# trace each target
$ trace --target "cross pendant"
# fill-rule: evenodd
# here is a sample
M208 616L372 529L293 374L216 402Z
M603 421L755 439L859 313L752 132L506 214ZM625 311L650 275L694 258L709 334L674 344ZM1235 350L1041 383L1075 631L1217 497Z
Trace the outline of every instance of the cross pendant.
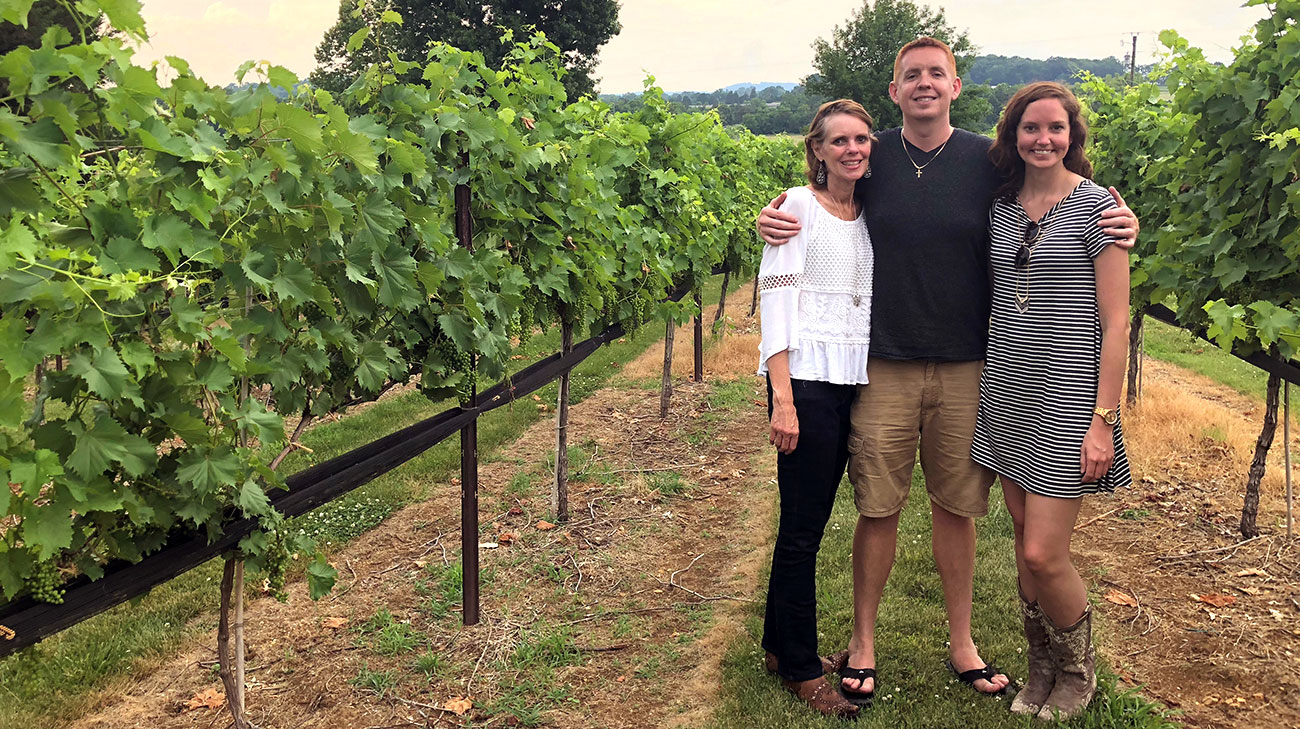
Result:
M919 179L922 175L922 170L918 168L917 170L916 168L916 175Z

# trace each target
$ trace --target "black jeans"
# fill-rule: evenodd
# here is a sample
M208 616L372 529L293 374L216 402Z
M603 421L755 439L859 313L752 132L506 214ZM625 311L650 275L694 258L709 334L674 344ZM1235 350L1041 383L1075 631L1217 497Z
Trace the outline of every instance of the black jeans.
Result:
M816 558L839 484L847 465L851 406L856 386L791 379L793 398L799 425L797 447L791 454L777 454L777 469L780 498L780 518L772 562L764 624L763 648L778 658L780 676L791 681L805 681L823 675L818 652L815 576ZM768 382L769 418L772 410L772 388Z

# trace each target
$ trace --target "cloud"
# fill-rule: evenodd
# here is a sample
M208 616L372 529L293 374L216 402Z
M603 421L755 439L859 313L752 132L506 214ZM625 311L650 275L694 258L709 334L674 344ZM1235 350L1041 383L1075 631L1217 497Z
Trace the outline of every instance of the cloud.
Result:
M203 14L203 22L215 24L233 24L249 22L249 18L241 10L232 7L223 2L218 1L208 6Z
M268 20L272 25L282 27L299 27L303 26L314 27L331 27L338 16L338 2L331 2L327 0L273 0L268 7Z

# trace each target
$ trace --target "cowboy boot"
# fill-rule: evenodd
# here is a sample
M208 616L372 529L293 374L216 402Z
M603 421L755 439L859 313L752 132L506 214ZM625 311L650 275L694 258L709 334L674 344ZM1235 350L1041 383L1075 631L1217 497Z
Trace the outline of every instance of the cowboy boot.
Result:
M1055 683L1049 696L1037 715L1039 719L1047 720L1072 718L1083 712L1094 696L1096 691L1095 654L1091 638L1092 616L1090 607L1086 607L1082 617L1074 624L1065 628L1057 628L1045 613L1042 620L1050 642L1050 651L1055 669Z
M1027 655L1028 673L1025 684L1015 696L1010 709L1013 713L1033 716L1038 714L1051 692L1055 682L1055 673L1048 635L1043 623L1044 617L1037 601L1028 601L1021 595L1021 606L1025 637L1028 643Z

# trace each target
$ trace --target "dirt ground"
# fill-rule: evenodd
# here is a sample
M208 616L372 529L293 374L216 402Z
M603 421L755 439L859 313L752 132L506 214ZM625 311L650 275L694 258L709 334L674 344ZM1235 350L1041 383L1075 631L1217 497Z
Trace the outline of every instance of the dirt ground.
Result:
M459 482L433 489L432 499L406 507L332 557L341 577L331 597L312 603L298 585L287 604L260 598L248 607L249 717L260 727L510 726L535 721L558 727L660 727L672 723L689 726L708 713L721 657L740 628L739 601L751 599L761 568L775 489L759 487L772 478L772 459L755 458L764 449L765 414L755 380L734 375L733 345L754 350L757 340L743 333L709 356L701 385L679 377L669 418L658 419L659 391L627 384L602 390L571 409L570 441L588 456L572 466L569 523L553 528L541 520L549 510L546 474L555 439L553 418L537 422L498 459L480 467L482 623L463 629L458 596L440 604L439 583L459 578ZM98 710L71 725L77 729L225 727L230 719L224 708L189 707L222 690L215 668L215 632L203 631L203 638L161 666L101 692ZM743 393L743 404L725 413L713 411L711 393L730 386L732 399ZM635 373L662 361L662 348L651 347L640 362L627 363ZM413 664L423 652L440 656L429 677ZM446 708L462 697L473 703L463 715ZM521 473L535 478L536 488L520 494ZM690 360L678 354L675 370L685 370ZM418 648L402 650L413 636Z
M570 442L587 452L571 483L572 521L555 529L538 528L547 506L545 475L554 440L553 421L537 422L501 459L481 466L481 518L484 547L483 623L462 629L457 606L429 607L439 581L455 570L459 528L455 483L397 514L335 555L342 578L331 596L315 604L295 589L288 604L259 599L250 608L250 716L262 727L514 726L522 713L513 702L540 701L547 707L530 720L558 727L698 727L711 712L721 656L741 629L738 600L753 597L765 559L774 502L761 393L748 373L756 342L752 323L706 355L706 383L688 383L689 335L681 328L674 366L679 386L668 421L658 420L658 391L624 383L601 391L573 409ZM1148 359L1141 405L1125 415L1126 438L1136 480L1132 491L1086 501L1075 536L1076 561L1099 593L1101 654L1125 681L1180 712L1186 726L1260 729L1300 725L1300 539L1284 539L1280 426L1262 491L1259 539L1243 541L1238 531L1245 476L1262 418L1262 406L1220 384ZM157 669L104 690L99 710L72 725L77 729L225 727L225 709L186 708L194 698L221 686L213 671L213 631ZM632 379L656 376L663 352L654 346L624 371ZM721 414L710 404L726 388L747 387L746 404ZM382 636L393 631L422 641L417 651L384 654ZM428 678L412 662L424 650L446 658ZM741 290L727 304L736 319L748 308L748 290ZM539 485L527 494L516 488L521 473L534 475ZM445 709L451 699L473 699L464 716ZM374 688L382 675L393 676L381 693ZM1300 455L1300 433L1293 432L1293 455Z
M1182 712L1182 720L1188 727L1232 727L1236 729L1300 727L1300 536L1288 542L1284 529L1285 502L1282 469L1282 429L1279 423L1261 492L1260 538L1244 542L1239 529L1246 474L1263 419L1263 406L1206 378L1158 361L1146 360L1142 403L1125 419L1127 448L1134 466L1135 487L1114 497L1086 500L1074 541L1078 564L1099 588L1105 621L1103 654L1126 682L1143 685L1146 694ZM1293 479L1299 477L1300 435L1292 428Z

